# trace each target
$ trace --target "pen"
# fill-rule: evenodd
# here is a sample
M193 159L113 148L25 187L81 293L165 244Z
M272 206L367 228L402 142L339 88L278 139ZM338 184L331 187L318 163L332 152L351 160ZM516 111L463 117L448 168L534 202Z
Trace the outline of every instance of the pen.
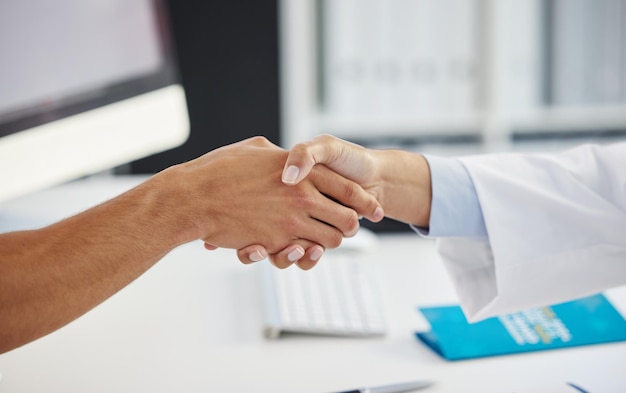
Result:
M395 384L385 385L373 387L365 387L357 389L339 392L336 393L399 393L408 392L428 387L428 386L432 385L432 381L418 380L417 381L413 381Z

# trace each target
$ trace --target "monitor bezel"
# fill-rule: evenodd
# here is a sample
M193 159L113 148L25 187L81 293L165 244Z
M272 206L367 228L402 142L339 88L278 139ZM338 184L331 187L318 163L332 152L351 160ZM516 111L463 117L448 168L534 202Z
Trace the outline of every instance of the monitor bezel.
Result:
M77 114L98 108L172 85L181 83L176 64L176 54L173 46L171 25L168 16L167 6L163 0L150 0L154 7L157 25L156 31L158 35L159 47L162 60L157 69L149 73L113 82L107 85L82 91L79 93L64 97L49 98L44 102L40 102L31 106L8 112L0 115L0 138L45 124L73 116Z
M69 99L61 100L65 104L54 108L47 106L40 108L46 110L24 116L19 122L13 119L14 128L0 139L0 202L76 179L109 170L142 158L180 146L188 140L190 133L189 117L185 92L179 77L172 40L173 36L168 19L168 13L163 0L151 0L157 5L159 30L165 60L157 70L140 77L112 84L105 89L94 92L84 92L85 103L78 105L71 104Z

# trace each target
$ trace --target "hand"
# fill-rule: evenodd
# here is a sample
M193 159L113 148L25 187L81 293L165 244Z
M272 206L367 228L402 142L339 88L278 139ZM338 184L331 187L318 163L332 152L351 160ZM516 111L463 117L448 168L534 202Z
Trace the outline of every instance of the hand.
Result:
M322 164L345 177L358 183L376 197L382 192L381 185L382 168L375 151L367 149L359 145L345 141L330 135L321 135L307 142L297 144L290 150L282 175L283 184L296 185L307 176L316 164Z
M324 247L310 241L301 239L294 242L284 249L277 253L268 255L267 250L261 245L254 245L246 247L237 251L237 255L240 261L245 264L249 264L268 258L273 265L278 268L284 269L295 263L300 268L304 270L308 270L314 267L323 255L325 251Z
M382 188L373 180L380 176L375 172L379 171L378 163L370 151L360 146L328 136L322 136L314 139L310 142L297 145L290 151L282 177L283 182L290 185L297 184L305 178L319 162L336 171L345 177L354 181L362 186L364 190L377 199L381 196ZM279 268L286 268L295 262L300 268L307 270L315 266L324 251L320 246L309 242L301 242L297 244L292 244L279 253L269 254L262 245L253 245L237 251L238 257L242 263L251 263L269 257L272 263ZM374 222L378 222L385 216L383 209L378 209L371 215L365 217ZM302 256L294 260L298 255Z
M261 137L257 137L214 150L195 160L171 168L163 172L165 178L175 183L176 187L172 199L176 209L190 212L186 219L194 221L197 237L204 240L208 248L219 247L241 249L251 244L263 244L269 253L275 254L298 241L306 240L327 248L337 247L344 236L353 236L358 229L358 215L371 216L380 208L378 202L358 185L322 166L316 167L307 179L296 187L281 184L280 175L288 153ZM343 205L355 206L355 210Z
M430 219L430 207L432 198L429 166L422 155L399 150L371 150L329 135L321 135L308 142L299 144L292 148L287 159L282 176L283 183L294 185L298 184L309 175L312 168L317 164L322 164L345 177L361 185L363 189L375 197L381 204L386 216L404 222L427 227Z
M320 164L324 165L343 176L356 182L381 203L386 216L404 222L424 227L428 227L430 216L431 196L430 172L426 160L421 155L399 150L373 150L327 135L322 135L308 142L295 145L290 152L283 171L282 179L285 184L297 184L309 175L311 169ZM251 246L237 252L239 259L245 263L254 262L253 255L266 257L268 253L260 246ZM281 267L290 265L283 250L279 255L268 255L275 265ZM306 257L297 263L303 268L312 268L316 262ZM375 223L383 217L376 217Z

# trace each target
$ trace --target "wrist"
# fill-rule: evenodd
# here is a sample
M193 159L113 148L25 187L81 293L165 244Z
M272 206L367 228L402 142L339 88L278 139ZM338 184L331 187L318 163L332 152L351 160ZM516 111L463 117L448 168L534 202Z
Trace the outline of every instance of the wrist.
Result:
M386 216L407 223L423 227L427 227L429 223L432 197L430 171L426 159L421 155L405 151L395 150L380 150L377 156L379 160L381 171L380 176L382 187L382 196L380 201L385 211Z
M187 181L185 164L170 167L154 175L143 186L147 188L141 192L146 194L150 205L151 214L154 218L153 222L165 229L167 238L176 246L196 240L209 238L207 234L212 233L213 220L206 219L215 216L202 211L202 207L211 206L206 200L211 198L211 194L204 195L201 204L195 198L196 192L188 187L194 182Z

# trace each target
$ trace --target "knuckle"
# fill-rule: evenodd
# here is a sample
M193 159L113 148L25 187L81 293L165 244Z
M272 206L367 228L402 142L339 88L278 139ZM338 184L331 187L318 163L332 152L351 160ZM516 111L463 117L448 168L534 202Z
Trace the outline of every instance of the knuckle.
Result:
M345 233L350 234L354 234L358 228L359 226L359 221L358 214L353 210L349 210L345 215L344 221L345 227L346 228Z
M315 201L312 195L306 192L302 189L299 189L295 195L294 194L294 198L297 208L299 209L303 209L307 211L312 208L315 204Z
M255 136L250 139L253 144L260 146L264 146L269 144L270 143L268 139L266 137L262 136Z
M358 197L360 189L360 187L354 183L350 182L348 182L344 185L343 196L345 198L345 202L351 203L356 201Z
M327 143L331 142L335 140L335 137L329 134L325 133L318 136L314 139L322 143Z
M290 151L291 153L297 155L302 155L306 153L308 149L308 146L304 143L299 143L295 145L290 149Z
M309 145L306 143L298 143L292 147L289 151L290 162L299 166L311 160L312 159Z
M363 213L367 214L374 211L379 205L376 199L372 196L368 194L367 195L365 200L362 204Z
M353 228L358 222L358 215L354 210L350 209L344 209L344 211L338 216L339 218L339 225L340 223L342 229L348 230Z
M336 248L340 246L343 239L343 235L341 232L337 231L332 231L332 232L329 237L328 242L326 245L327 248Z

